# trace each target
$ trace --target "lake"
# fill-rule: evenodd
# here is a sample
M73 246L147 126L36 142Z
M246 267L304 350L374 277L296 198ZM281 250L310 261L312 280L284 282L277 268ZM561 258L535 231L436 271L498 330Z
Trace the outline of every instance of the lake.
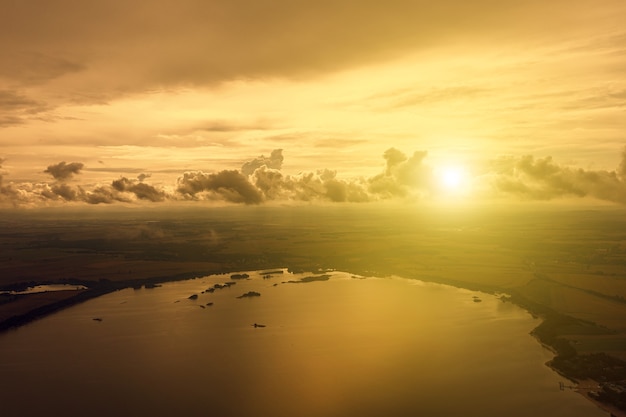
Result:
M31 417L44 415L83 416L275 416L360 416L524 416L535 415L595 417L607 415L574 391L559 391L559 381L567 381L543 365L553 356L528 334L540 322L515 305L500 301L496 296L403 278L365 278L334 271L329 280L288 284L313 274L292 274L284 270L269 277L260 272L247 272L249 279L232 280L229 275L215 275L192 280L167 283L158 288L118 291L67 309L0 336L0 402L2 415ZM207 292L210 287L228 282L237 284ZM251 291L261 295L237 298Z

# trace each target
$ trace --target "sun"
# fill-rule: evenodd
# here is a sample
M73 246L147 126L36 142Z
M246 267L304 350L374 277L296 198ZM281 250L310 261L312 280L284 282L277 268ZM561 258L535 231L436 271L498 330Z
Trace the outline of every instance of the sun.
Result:
M462 191L465 185L466 181L466 174L464 168L460 166L444 166L437 170L437 177L440 187L444 190L448 192L457 192Z

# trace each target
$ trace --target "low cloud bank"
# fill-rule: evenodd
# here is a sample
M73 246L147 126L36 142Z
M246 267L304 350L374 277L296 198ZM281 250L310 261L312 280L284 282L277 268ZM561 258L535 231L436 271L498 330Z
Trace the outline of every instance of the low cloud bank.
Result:
M502 158L492 163L493 177L493 187L499 192L534 200L547 200L564 197L588 197L622 204L626 204L626 149L622 154L622 161L616 171L598 170L587 170L560 165L554 162L551 157L538 158L528 155L517 158Z
M186 172L178 180L177 193L187 200L222 200L234 203L257 204L262 202L262 196L259 190L252 185L243 174L236 170L224 170L217 173L205 173L200 171L190 172Z
M369 177L342 179L335 170L325 169L291 175L281 172L284 159L282 149L273 150L269 157L259 156L244 163L239 170L224 170L216 172L186 171L178 178L174 186L152 185L147 182L151 174L141 174L134 178L124 177L88 188L66 182L81 174L84 164L77 162L52 164L44 171L53 177L54 183L7 183L2 166L4 159L0 158L0 204L4 206L31 206L70 202L97 204L180 201L206 201L253 205L274 201L317 202L366 202L393 199L425 199L438 193L440 189L435 177L433 167L427 162L428 154L424 150L407 155L395 148L388 148L382 156L386 164L379 174ZM626 147L622 153L622 160L615 171L579 169L557 164L551 157L539 158L529 155L518 157L503 157L490 161L487 172L479 178L488 184L487 191L489 196L512 196L529 200L546 200L568 197L592 198L626 205Z

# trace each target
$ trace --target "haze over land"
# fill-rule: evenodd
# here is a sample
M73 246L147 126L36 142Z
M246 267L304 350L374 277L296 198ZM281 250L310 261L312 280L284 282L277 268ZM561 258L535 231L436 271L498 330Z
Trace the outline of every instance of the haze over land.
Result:
M578 210L547 205L505 206L462 206L444 209L440 206L371 204L346 206L185 208L180 210L106 209L88 211L51 209L30 211L26 217L19 211L6 211L1 230L3 284L68 280L87 281L128 281L152 278L168 279L183 275L199 276L207 273L283 267L303 272L329 268L367 275L387 276L392 275L449 283L463 287L502 292L513 290L538 303L579 318L592 321L619 332L626 331L624 264L626 257L623 210L609 207Z

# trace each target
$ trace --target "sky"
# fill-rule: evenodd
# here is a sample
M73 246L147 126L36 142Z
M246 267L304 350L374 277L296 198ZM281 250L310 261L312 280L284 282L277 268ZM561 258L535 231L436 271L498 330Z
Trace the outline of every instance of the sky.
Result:
M28 207L93 204L166 204L202 201L218 204L261 204L291 202L454 201L561 201L600 201L619 205L626 203L626 5L623 0L442 0L438 1L372 0L135 0L0 0L0 207Z

